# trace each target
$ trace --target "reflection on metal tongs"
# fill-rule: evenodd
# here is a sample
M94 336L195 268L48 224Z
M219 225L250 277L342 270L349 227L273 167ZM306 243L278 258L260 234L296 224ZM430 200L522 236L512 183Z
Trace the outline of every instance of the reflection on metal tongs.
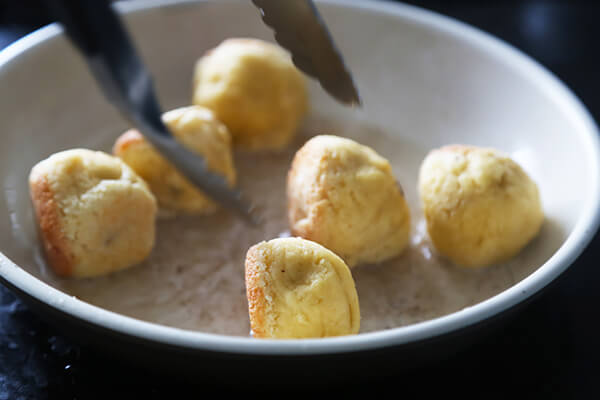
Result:
M351 75L334 43L332 38L323 20L320 16L317 9L311 0L251 0L260 9L264 23L272 28L275 34L275 40L283 47L290 51L294 63L298 69L318 80L323 88L332 96L339 101L347 105L360 105L361 101Z
M161 119L162 112L154 90L151 77L138 55L124 27L108 1L104 0L46 0L47 5L64 28L67 34L84 56L93 75L109 101L113 103L128 121L139 130L152 145L195 185L220 205L236 213L250 223L256 225L261 221L255 214L250 203L244 199L239 191L229 188L223 178L209 170L203 157L186 149L173 138ZM323 87L334 97L345 104L360 104L359 97L351 78L330 36L313 3L309 0L252 0L261 10L265 23L274 28L276 40L291 52L294 63L307 74L318 79Z

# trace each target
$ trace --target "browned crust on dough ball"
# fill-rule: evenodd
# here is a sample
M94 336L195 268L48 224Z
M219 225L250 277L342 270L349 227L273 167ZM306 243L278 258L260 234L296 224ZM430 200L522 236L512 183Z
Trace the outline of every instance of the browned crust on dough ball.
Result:
M250 324L254 337L260 338L265 337L265 316L266 312L265 307L265 295L261 283L260 273L257 267L257 260L258 256L257 251L257 244L248 250L245 263L245 281L249 312Z
M286 178L287 211L291 234L294 236L302 236L307 234L307 232L300 232L295 228L296 224L293 222L306 218L307 214L302 205L298 200L291 192L292 185L291 184L295 179L298 172L300 161L304 157L305 148L303 147L295 154Z
M298 156L297 153L293 160L290 168L287 175L286 180L286 186L287 208L288 220L290 224L290 230L293 235L297 235L298 233L294 231L294 226L293 222L301 219L306 217L306 214L303 209L299 205L295 195L294 197L290 192L291 190L291 182L294 180L297 173L297 167L296 165Z
M113 154L117 155L121 154L126 151L127 151L130 146L135 145L144 141L143 135L138 131L134 129L130 129L119 136L115 143L113 147Z
M30 181L30 194L33 203L44 248L50 266L59 276L71 276L73 272L74 261L72 253L69 250L69 243L61 229L61 217L58 204L56 202L53 193L46 177L42 176L34 181Z
M309 210L304 209L304 203L298 200L298 198L290 193L292 187L291 183L295 178L301 168L301 162L308 152L305 148L301 148L296 154L289 169L286 183L288 219L292 236L299 236L310 240L319 241L317 234L316 229L323 224L325 210L320 201L326 199L327 195L323 187L312 187L312 194L314 198L319 200L311 206ZM296 222L307 217L311 212L311 219L314 223L305 225L302 229L298 229ZM319 158L319 164L327 156L323 155Z

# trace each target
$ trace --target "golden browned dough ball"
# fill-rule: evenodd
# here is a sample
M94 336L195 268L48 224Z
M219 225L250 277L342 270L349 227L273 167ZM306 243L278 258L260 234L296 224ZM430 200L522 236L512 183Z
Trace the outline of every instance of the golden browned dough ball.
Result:
M196 187L153 148L151 144L136 130L129 130L118 138L113 148L113 153L134 169L149 185L151 190L157 198L160 207L172 213L199 214L209 214L217 210L217 205ZM163 114L163 120L176 139L190 150L205 157L209 169L223 176L231 187L235 185L236 177L231 146L231 138L225 125L218 121L210 110L199 106L190 106L176 109Z
M307 109L307 94L304 77L294 66L288 53L276 45L256 39L228 39L199 59L196 65L194 78L193 103L212 109L218 118L226 124L232 135L235 145L250 150L264 150L281 149L291 141Z
M57 153L38 163L32 168L29 178L30 191L44 248L50 267L59 275L69 277L88 277L102 275L137 264L147 257L154 245L155 229L156 201L146 184L135 172L119 159L104 153L83 149L74 149Z
M341 258L319 244L299 238L280 238L257 244L248 250L245 265L245 275L250 321L254 337L261 338L316 338L354 334L358 333L360 325L360 314L358 298L353 279L348 267Z
M480 267L504 261L516 255L540 230L544 217L537 186L517 163L505 155L493 149L459 145L453 145L434 150L427 155L421 166L418 185L428 233L436 249L457 264L469 267Z
M408 244L410 228L410 211L400 186L394 177L389 162L370 148L349 139L326 135L311 138L296 154L287 177L288 217L292 234L320 243L343 258L350 267L364 263L378 263L400 254Z

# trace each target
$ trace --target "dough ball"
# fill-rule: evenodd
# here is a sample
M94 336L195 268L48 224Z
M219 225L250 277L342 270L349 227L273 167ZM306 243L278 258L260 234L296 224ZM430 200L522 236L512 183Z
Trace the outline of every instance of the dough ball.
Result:
M250 248L247 254L245 266L245 276L251 328L256 338L315 338L355 334L359 332L360 314L357 294L352 276L348 267L341 258L319 244L299 238L280 238L266 242L262 242Z
M427 155L421 166L418 186L429 235L436 249L456 264L468 267L480 267L504 261L516 255L539 231L544 218L537 186L517 163L505 155L493 149L459 145L453 145L434 150Z
M359 144L352 140L335 136L323 135L312 138L296 153L287 178L288 217L292 234L320 243L343 258L350 267L364 263L378 263L400 254L408 244L410 229L410 211L400 186L393 176L389 162L370 148Z
M149 185L151 190L157 198L160 207L172 213L194 214L199 215L214 213L218 205L209 198L182 175L136 130L129 130L118 138L113 148L113 153L134 169ZM205 157L209 169L223 176L231 187L235 185L236 177L231 146L231 138L225 125L218 121L210 110L199 106L190 106L176 109L165 113L162 119L177 140L190 150Z
M88 277L106 274L137 264L147 257L154 245L155 231L156 200L143 180L129 167L119 159L104 153L83 149L74 149L57 153L38 163L32 168L29 178L30 191L48 263L57 274L69 277Z
M307 109L307 95L304 78L300 71L295 68L288 53L281 48L273 44L254 39L228 39L199 59L196 65L194 78L193 103L207 107L214 111L218 119L224 122L230 130L235 145L248 150L274 150L283 148L291 141Z

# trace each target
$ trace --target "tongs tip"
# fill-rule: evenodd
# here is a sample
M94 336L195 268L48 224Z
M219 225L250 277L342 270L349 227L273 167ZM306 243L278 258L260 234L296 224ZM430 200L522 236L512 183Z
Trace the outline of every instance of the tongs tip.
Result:
M242 198L241 192L237 191L236 192L237 197L235 206L230 208L236 211L242 217L243 221L253 228L257 228L261 226L264 220L259 214L255 205Z

